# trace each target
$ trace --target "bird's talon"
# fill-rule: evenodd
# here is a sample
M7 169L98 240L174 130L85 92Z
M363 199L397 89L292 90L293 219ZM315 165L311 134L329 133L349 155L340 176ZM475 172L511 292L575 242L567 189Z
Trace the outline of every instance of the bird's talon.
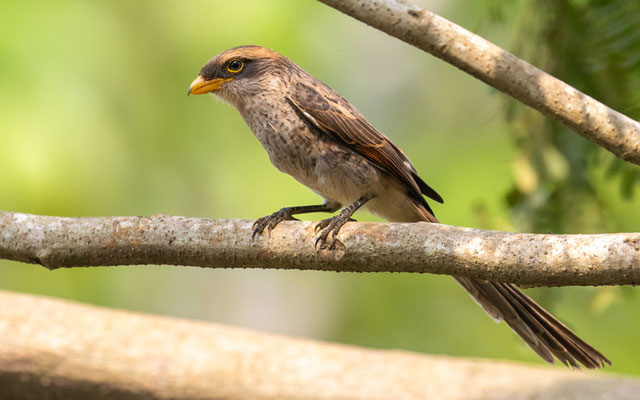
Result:
M270 215L257 219L252 226L253 229L252 240L254 240L256 236L261 236L266 231L268 236L271 237L271 231L281 222L285 220L298 220L293 217L287 209L282 209L275 212Z
M335 249L342 244L337 237L338 234L341 228L347 220L344 215L338 215L321 221L316 225L314 229L317 236L315 243L316 250L321 249L327 249L331 250ZM330 241L330 244L326 243Z
M264 224L262 219L258 219L252 226L253 230L252 235L252 241L255 240L256 236L261 236L264 230Z
M318 222L315 227L314 230L316 234L321 230L325 228L331 224L332 218L327 218L329 219L325 219Z

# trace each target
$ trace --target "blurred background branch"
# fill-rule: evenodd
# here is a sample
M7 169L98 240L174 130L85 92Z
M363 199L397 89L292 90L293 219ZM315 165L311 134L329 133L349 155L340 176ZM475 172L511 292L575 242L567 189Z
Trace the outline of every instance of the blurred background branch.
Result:
M283 222L268 235L252 240L252 220L217 220L166 216L136 217L67 218L0 212L0 258L39 264L51 269L64 267L150 264L164 264L222 268L259 268L325 270L345 272L409 272L432 273L471 277L533 286L637 284L640 280L640 233L585 235L516 234L424 223L414 224L369 224L349 223L342 229L335 247L322 250L314 249L313 222Z
M5 399L38 400L43 398L145 400L176 399L328 400L335 399L369 400L395 398L404 400L436 398L442 400L482 399L501 400L531 400L536 399L575 400L605 399L635 400L640 389L640 381L619 377L608 377L602 374L573 372L564 369L536 368L511 363L422 355L401 351L375 350L260 333L208 323L125 312L34 296L0 291L0 392Z
M475 34L433 13L414 5L406 0L318 0L448 62L479 79L569 127L586 138L610 151L625 161L640 164L640 123L614 110Z

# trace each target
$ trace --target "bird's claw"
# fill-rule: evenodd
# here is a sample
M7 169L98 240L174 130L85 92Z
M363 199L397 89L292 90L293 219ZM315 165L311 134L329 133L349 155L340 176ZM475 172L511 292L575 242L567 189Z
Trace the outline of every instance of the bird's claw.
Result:
M257 219L252 226L253 231L252 234L252 240L254 240L256 236L261 236L266 229L268 235L270 236L272 230L281 222L287 220L298 220L292 216L290 211L285 208L275 212L270 215Z
M315 226L314 230L317 235L314 245L316 249L323 249L327 248L327 242L329 238L331 234L331 244L328 249L333 249L339 240L336 237L342 227L347 221L354 221L346 215L339 214L336 216L322 220Z

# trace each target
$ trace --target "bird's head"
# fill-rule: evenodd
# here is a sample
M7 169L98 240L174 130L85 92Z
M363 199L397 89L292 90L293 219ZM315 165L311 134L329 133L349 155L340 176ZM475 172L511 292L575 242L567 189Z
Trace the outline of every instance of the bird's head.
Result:
M198 76L189 87L188 94L199 94L212 93L229 102L237 107L242 105L246 100L256 95L270 90L281 91L286 79L285 71L290 70L292 66L296 68L294 64L284 57L269 49L259 46L239 46L221 53L214 57L203 66Z

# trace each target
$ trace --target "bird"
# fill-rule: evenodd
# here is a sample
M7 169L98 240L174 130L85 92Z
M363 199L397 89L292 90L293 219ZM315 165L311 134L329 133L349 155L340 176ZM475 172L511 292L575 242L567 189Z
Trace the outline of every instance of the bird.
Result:
M386 136L374 128L356 108L339 94L283 55L262 46L247 45L232 48L221 53L206 62L188 89L188 94L211 94L235 107L267 153L272 164L280 171L291 176L324 199L323 204L286 207L255 221L252 234L254 238L272 230L279 222L296 219L295 215L316 212L339 213L316 224L315 248L330 249L343 225L352 219L352 215L361 207L389 222L439 222L425 197L443 204L443 198L421 178L405 153ZM553 364L556 359L568 367L595 369L612 363L605 356L581 339L561 322L512 284L468 277L453 277L494 320L503 321L546 362Z

